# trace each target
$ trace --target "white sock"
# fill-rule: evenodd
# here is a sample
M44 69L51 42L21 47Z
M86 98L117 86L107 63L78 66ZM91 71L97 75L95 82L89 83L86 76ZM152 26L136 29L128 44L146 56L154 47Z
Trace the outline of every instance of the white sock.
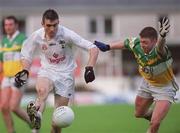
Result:
M32 129L31 132L34 133L39 133L39 130L37 129Z
M42 120L42 114L39 110L37 113L40 117Z

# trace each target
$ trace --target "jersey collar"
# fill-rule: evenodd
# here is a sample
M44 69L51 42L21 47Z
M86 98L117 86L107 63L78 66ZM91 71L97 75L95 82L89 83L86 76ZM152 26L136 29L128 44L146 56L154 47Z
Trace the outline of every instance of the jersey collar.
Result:
M11 38L8 34L7 37L10 41L13 41L18 34L20 33L18 29L12 36Z

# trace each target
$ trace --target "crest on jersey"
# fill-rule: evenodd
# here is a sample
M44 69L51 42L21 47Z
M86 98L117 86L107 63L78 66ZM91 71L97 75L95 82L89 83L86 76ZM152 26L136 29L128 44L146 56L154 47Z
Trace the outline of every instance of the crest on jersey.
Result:
M65 47L65 40L64 39L60 39L59 43L64 50Z
M47 50L47 45L45 44L42 45L42 50Z

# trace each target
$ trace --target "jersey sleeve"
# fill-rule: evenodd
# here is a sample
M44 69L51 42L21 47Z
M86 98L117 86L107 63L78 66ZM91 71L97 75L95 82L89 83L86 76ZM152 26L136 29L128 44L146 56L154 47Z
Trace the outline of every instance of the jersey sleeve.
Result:
M158 53L158 55L162 60L166 60L172 58L172 56L170 50L169 50L167 45L165 45L165 48L164 46L166 54L164 55L161 54L157 49L157 44L155 48L157 55Z
M126 49L130 50L130 43L129 38L128 38L124 40L124 44L125 48L128 48Z
M127 38L124 40L124 44L125 48L126 48L131 51L136 44L139 43L140 43L140 42L139 38L135 37L129 37L131 38Z
M36 33L33 33L32 35L25 40L22 46L21 53L21 59L25 59L29 61L30 62L32 62L33 54L37 45L35 44L37 44L35 38L36 40Z
M66 29L66 30L65 34L71 43L76 45L87 50L92 48L96 47L93 43L83 38L76 33L70 30Z

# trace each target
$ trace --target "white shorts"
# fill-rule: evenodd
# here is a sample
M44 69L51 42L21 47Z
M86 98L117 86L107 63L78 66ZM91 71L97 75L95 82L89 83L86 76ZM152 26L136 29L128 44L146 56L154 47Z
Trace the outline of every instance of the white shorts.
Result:
M15 82L14 77L3 77L1 84L1 88L3 89L8 88L16 89L23 90L25 89L21 89L24 87L17 88L17 86L16 88L14 84Z
M74 95L74 88L75 84L73 72L72 71L68 72L60 72L50 69L44 69L42 67L38 73L38 77L43 77L47 78L53 82L53 85L54 93L67 98L72 98Z
M138 88L138 93L137 95L141 97L148 98L153 98L155 101L160 100L166 100L172 102L174 102L176 94L176 92L179 88L175 81L174 81L170 83L165 86L161 87L158 87L150 85L147 81L143 80L143 81L139 89Z

